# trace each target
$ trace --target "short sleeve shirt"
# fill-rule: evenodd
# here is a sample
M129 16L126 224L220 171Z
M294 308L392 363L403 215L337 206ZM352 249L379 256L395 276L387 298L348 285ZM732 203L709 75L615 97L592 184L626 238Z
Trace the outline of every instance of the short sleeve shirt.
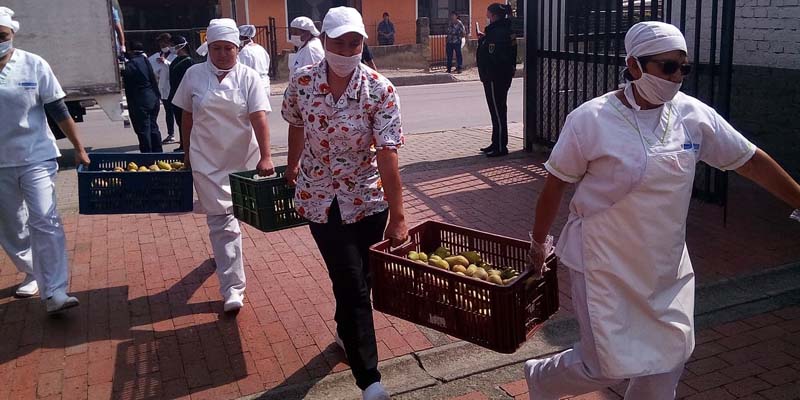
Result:
M399 100L395 88L388 79L362 65L358 66L347 88L338 101L334 100L327 82L327 63L324 61L318 64L301 68L293 75L285 92L282 107L282 116L291 126L304 127L305 139L295 197L295 205L298 212L310 221L317 223L327 223L331 202L336 198L340 208L342 221L346 224L354 223L366 217L386 210L389 206L385 199L377 165L377 150L396 149L403 145L404 137L402 132Z
M463 23L459 20L454 23L450 22L447 28L447 43L461 43L461 39L466 36L466 29Z
M232 71L220 83L211 71L208 61L194 65L187 70L171 102L183 110L196 113L210 89L223 90L238 89L247 106L236 117L236 123L232 125L232 129L250 129L249 114L260 111L271 112L269 99L260 77L256 71L238 62Z
M44 105L64 98L65 94L48 63L37 55L15 48L10 60L0 73L0 144L0 168L27 165L57 158L60 154L54 137L47 123Z
M715 110L696 99L682 93L659 109L645 111L658 113L655 119L643 118L635 119L634 111L624 105L612 92L583 104L569 115L559 138L545 166L549 173L563 181L578 184L570 205L570 213L555 251L564 264L576 270L583 270L581 220L607 209L633 190L643 177L648 152L665 153L687 150L695 151L698 160L723 170L735 170L751 159L756 150L755 146L721 117ZM679 123L686 129L670 129ZM649 119L657 122L652 125L644 122Z
M175 53L171 52L166 56L166 62L159 62L159 59L162 53L158 52L151 55L148 59L154 71L157 80L159 90L163 99L167 99L170 92L169 69L170 64L177 56Z

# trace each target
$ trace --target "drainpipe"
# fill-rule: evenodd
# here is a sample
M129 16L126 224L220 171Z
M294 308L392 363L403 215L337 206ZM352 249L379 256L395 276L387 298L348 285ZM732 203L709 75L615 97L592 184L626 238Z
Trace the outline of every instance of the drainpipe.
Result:
M245 16L246 24L251 24L250 19L250 13L249 4L249 0L245 0Z

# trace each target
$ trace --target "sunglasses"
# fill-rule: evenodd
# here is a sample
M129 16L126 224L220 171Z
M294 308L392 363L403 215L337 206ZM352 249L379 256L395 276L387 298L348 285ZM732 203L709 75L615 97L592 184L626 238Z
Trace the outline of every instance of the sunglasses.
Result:
M642 57L639 60L642 66L648 63L654 63L660 65L662 72L666 75L671 75L679 71L680 71L683 76L689 75L692 71L692 64L687 63L683 64L673 60L667 60L663 61L659 60L653 60Z

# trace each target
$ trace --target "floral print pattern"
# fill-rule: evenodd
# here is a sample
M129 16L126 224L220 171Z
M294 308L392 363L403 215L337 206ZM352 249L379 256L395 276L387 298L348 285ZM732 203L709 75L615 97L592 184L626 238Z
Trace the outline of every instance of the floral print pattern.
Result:
M304 149L301 157L295 197L295 206L298 212L310 221L317 223L327 223L331 203L335 197L338 201L342 220L345 224L354 223L366 217L388 209L377 166L377 151L383 149L398 149L405 143L401 125L399 98L394 87L388 79L369 69L359 66L341 97L335 101L327 81L327 62L323 62L301 68L293 75L284 95L282 106L282 116L291 125L304 127Z

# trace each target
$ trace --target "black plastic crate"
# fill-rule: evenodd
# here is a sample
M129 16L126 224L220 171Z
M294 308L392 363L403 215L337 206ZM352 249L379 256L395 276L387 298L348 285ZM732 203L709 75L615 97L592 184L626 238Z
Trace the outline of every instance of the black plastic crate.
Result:
M112 172L115 167L126 169L129 162L133 162L140 166L148 166L160 161L170 163L183 161L183 153L90 153L91 164L87 167L78 166L79 213L84 214L121 214L190 212L193 208L193 186L191 170L143 172Z
M234 173L229 176L233 201L234 216L240 220L264 232L270 232L307 224L309 222L297 213L294 206L295 188L288 185L285 179L286 166L280 166L275 168L276 175L268 178L252 179L258 173L254 170Z

